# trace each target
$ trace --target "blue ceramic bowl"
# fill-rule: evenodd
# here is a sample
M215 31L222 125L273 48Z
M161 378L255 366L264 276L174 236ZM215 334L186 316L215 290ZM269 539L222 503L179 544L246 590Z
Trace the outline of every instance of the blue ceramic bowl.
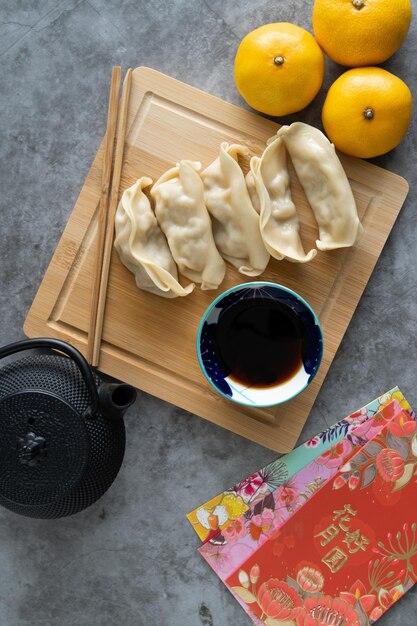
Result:
M255 407L263 407L276 405L287 401L295 397L310 384L318 370L321 362L323 350L323 336L318 318L307 302L300 296L290 289L278 284L266 282L251 282L238 285L224 292L212 302L203 315L197 333L197 354L200 366L209 383L222 395L228 399L243 405ZM216 328L219 320L224 312L243 299L249 300L255 298L271 298L283 305L287 306L297 315L298 319L304 330L306 340L303 352L302 362L299 368L290 379L282 383L267 387L249 387L231 378L223 370L215 350L215 344Z

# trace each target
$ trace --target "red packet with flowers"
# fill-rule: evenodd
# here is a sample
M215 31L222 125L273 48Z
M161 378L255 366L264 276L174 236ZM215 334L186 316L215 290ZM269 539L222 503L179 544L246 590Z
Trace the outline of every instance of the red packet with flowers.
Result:
M417 419L403 393L397 386L323 431L285 455L281 456L258 471L249 475L243 480L212 498L189 513L187 517L193 528L203 542L209 541L236 521L240 515L247 513L257 505L259 500L283 485L292 486L292 482L298 482L295 478L302 470L319 458L334 456L334 452L338 450L343 452L332 459L328 458L327 466L339 469L341 457L351 441L358 445L363 445L374 435L375 429L386 419L386 409L395 402L414 419Z
M339 441L273 491L262 495L251 503L251 507L240 517L234 515L234 520L219 533L213 535L199 550L201 554L207 561L220 578L224 581L264 543L281 528L286 524L290 517L318 492L325 484L336 477L340 468L344 465L369 441L379 434L387 423L391 422L403 410L400 404L394 400L377 412L364 423L348 432L345 438ZM343 487L346 483L350 490L356 489L360 480L356 471L350 475L340 475L334 486ZM275 552L294 545L296 539L294 535L283 530L280 545L275 547Z
M352 457L324 487L296 513L226 580L226 584L245 609L255 624L270 626L370 626L417 581L417 424L406 412L400 412L377 436ZM289 544L284 538L290 535L297 539Z

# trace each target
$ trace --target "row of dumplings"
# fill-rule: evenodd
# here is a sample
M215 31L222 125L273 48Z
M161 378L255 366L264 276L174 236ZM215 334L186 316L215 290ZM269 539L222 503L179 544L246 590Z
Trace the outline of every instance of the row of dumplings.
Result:
M317 253L316 249L305 252L300 236L300 227L296 209L291 197L289 172L287 166L287 150L313 211L319 230L318 249L327 250L354 245L362 230L353 196L347 177L332 145L320 131L304 123L297 122L289 126L283 126L268 143L261 157L252 157L246 179L238 161L239 155L248 155L248 149L242 145L222 143L217 159L200 173L201 163L183 160L163 174L150 189L154 210L144 190L154 182L149 177L142 177L123 193L115 218L115 247L123 264L133 273L138 287L165 297L187 296L198 282L203 290L217 289L224 277L226 270L225 260L237 268L240 273L253 277L263 273L271 255L276 259L304 263L313 259ZM178 282L178 272L193 282L184 287Z

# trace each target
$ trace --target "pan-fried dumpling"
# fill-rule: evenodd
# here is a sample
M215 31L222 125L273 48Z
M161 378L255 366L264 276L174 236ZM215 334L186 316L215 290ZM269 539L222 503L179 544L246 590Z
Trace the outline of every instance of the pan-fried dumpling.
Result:
M134 274L136 283L139 288L161 296L172 298L178 296L185 296L193 290L194 285L189 285L185 288L179 285L177 269L166 240L158 224L147 197L142 190L153 182L150 178L142 177L132 186L124 191L118 207L115 218L115 231L116 235L114 245L123 264Z
M172 168L162 175L151 189L151 194L155 201L155 213L162 230L166 236L171 252L181 274L194 281L200 283L202 290L217 289L224 277L226 269L225 263L218 251L214 241L210 217L204 202L204 188L202 180L198 172L202 164L182 160L176 167Z
M328 140L322 132L311 126L297 121L289 126L282 127L278 132L278 137L282 137L290 156L300 182L303 187L314 214L319 227L319 238L315 243L320 250L329 250L337 248L349 247L355 243L362 232L363 228L359 220L353 194L345 172L332 144Z
M285 147L280 137L274 137L264 151L261 157L252 157L250 167L259 200L260 214L260 228L262 237L267 249L274 258L281 260L285 258L294 262L309 262L318 252L314 249L305 255L299 232L300 228L296 209L291 197L289 173L287 168Z
M238 154L246 155L250 152L243 146L235 144L230 145L225 142L221 144L219 157L205 169L202 175L205 190L204 197L207 208L212 218L213 234L216 245L224 259L236 267L240 273L250 276L257 276L265 270L270 256L266 249L262 239L259 227L259 216L252 205L243 174L238 162Z

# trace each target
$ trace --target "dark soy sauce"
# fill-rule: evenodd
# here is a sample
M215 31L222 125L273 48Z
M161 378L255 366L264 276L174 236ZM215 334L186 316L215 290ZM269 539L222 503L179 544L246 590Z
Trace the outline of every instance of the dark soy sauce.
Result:
M216 353L224 373L244 385L254 387L268 387L283 383L290 379L300 367L302 362L303 345L306 339L305 334L297 316L290 308L272 299L259 297L249 300L242 300L229 308L219 317L214 341Z

